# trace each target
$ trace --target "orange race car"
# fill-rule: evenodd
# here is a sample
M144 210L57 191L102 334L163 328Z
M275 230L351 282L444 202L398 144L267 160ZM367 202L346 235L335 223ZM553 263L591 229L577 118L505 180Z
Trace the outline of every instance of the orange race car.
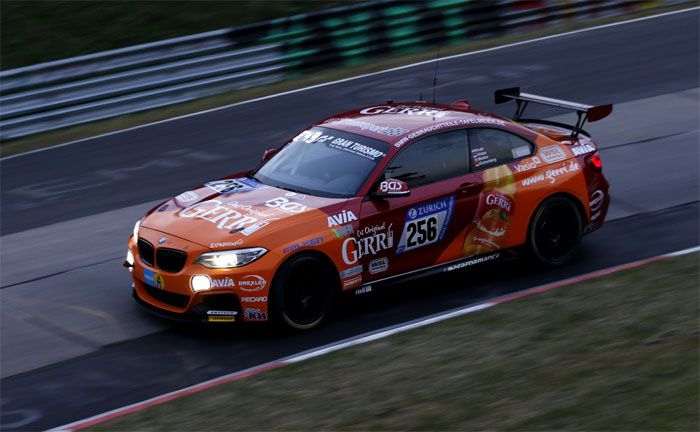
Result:
M602 119L612 111L612 105L590 106L523 93L517 87L496 91L496 103L514 100L517 104L515 120L473 110L465 100L446 105L417 102L374 105L332 116L303 130L280 148L267 150L257 169L208 182L157 205L135 224L125 264L131 272L134 297L150 311L169 318L209 322L275 321L297 329L311 329L323 321L341 291L364 293L405 278L457 270L512 256L515 250L526 250L535 261L548 266L564 265L574 257L582 236L603 225L610 197L595 144L582 128L584 122ZM537 103L575 110L579 120L573 126L547 121L521 119L527 103Z

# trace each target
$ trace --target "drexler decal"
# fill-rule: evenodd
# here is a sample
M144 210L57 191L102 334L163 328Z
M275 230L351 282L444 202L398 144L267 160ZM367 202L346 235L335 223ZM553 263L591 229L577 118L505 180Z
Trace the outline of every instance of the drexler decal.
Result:
M398 246L396 250L396 254L407 252L411 250L430 245L443 239L448 228L454 207L454 196L434 200L411 208L407 211L406 220Z

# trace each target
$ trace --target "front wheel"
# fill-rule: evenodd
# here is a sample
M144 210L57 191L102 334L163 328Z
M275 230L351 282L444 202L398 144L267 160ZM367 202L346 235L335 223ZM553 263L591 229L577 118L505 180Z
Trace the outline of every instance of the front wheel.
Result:
M539 264L550 267L563 266L574 258L578 250L582 236L583 226L582 216L576 206L571 199L561 196L556 196L546 200L537 208L531 220L528 232L528 247L531 257Z
M300 255L292 258L281 267L273 283L271 297L273 312L273 319L286 327L298 330L307 330L318 327L330 313L335 300L337 288L337 278L327 264L317 257L306 255Z

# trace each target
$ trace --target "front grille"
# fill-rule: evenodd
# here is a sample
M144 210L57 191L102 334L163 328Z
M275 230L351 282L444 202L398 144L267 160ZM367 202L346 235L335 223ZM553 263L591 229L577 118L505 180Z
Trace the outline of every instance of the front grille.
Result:
M156 288L148 284L144 283L143 286L148 295L160 302L174 307L181 308L185 308L189 301L189 296L181 294L171 292Z
M165 271L175 273L180 271L184 266L188 255L185 252L178 250L166 248L159 248L156 252L156 263L157 267Z
M154 260L154 246L149 242L143 239L139 239L137 245L140 257L143 262L150 266L153 266Z

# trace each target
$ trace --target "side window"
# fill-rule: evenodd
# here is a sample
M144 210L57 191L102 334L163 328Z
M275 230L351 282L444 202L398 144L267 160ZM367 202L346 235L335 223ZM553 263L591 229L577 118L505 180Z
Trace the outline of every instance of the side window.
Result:
M469 130L470 154L471 165L474 170L477 170L510 162L511 160L530 155L532 151L532 146L530 142L514 134L500 130L489 128L474 128Z
M402 150L398 154L389 164L385 171L385 178L395 178L406 182L411 188L466 174L469 168L467 133L465 129L431 135L412 143Z

